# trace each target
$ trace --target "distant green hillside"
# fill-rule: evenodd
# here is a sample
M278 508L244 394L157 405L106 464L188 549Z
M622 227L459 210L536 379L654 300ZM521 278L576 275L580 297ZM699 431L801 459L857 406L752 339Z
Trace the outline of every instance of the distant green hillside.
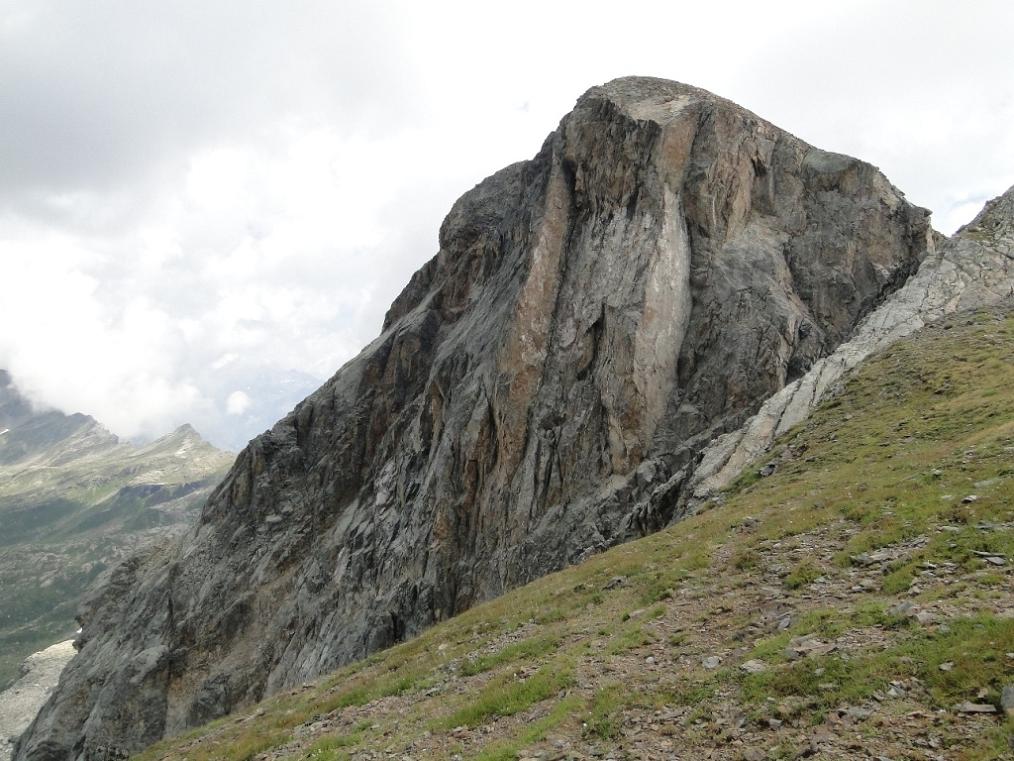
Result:
M1014 318L1008 310L959 315L921 332L863 366L845 388L708 509L658 534L620 547L466 612L403 644L185 736L159 743L144 754L144 759L483 759L731 759L854 758L987 759L1012 758L1014 720L1000 712L1001 690L1014 682ZM758 475L770 463L772 475Z
M0 626L0 689L14 677L24 657L74 633L76 607L85 589L107 568L149 543L181 531L231 463L233 455L216 450L187 425L143 448L122 443L89 416L34 411L12 385L9 375L0 370Z

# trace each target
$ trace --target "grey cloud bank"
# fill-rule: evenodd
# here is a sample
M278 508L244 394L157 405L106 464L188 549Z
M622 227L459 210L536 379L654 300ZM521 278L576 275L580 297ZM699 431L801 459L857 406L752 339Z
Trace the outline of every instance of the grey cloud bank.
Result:
M814 144L871 160L916 203L933 208L935 227L949 233L1014 180L1013 12L1006 3L851 2L817 13L809 3L719 3L707 8L673 3L521 3L511 9L470 3L32 2L0 1L0 346L0 361L38 403L91 413L123 436L151 437L189 421L219 445L236 448L276 419L378 333L383 312L413 271L436 251L436 230L454 198L494 169L532 154L583 89L618 75L643 73L690 82L731 98Z

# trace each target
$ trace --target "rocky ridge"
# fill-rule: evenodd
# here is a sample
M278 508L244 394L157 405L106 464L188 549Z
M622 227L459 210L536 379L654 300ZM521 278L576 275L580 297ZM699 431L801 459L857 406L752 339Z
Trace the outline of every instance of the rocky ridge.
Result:
M804 376L791 382L768 399L757 413L739 430L718 437L705 451L692 476L687 494L698 502L728 486L742 471L745 466L765 453L775 439L803 421L822 400L839 389L845 374L873 354L948 314L999 303L1014 298L1014 192L1014 187L989 202L976 218L926 257L916 274L862 322L851 339L840 346L829 356L816 361Z
M456 203L440 229L440 253L416 274L388 312L381 336L268 433L250 443L186 537L148 561L125 564L82 612L81 652L17 750L21 759L96 758L137 749L397 641L472 605L623 540L658 529L674 517L691 462L713 437L739 427L763 401L829 353L936 248L926 211L912 206L873 166L814 148L728 101L684 84L628 77L588 91L532 160L510 166L481 183Z

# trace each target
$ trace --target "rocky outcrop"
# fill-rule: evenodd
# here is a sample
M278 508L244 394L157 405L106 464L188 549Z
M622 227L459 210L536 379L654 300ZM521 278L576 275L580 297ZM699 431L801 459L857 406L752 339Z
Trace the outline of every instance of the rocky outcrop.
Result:
M56 686L61 671L74 655L75 651L71 639L49 647L28 657L22 665L19 679L7 689L0 693L0 761L8 761L11 756L13 742L29 725L42 705Z
M988 203L979 215L924 260L916 274L863 321L852 338L827 357L817 361L804 376L792 382L765 402L759 411L739 430L720 436L707 448L694 472L687 495L699 501L728 486L748 464L767 451L775 438L803 421L820 402L839 388L845 374L871 355L943 316L960 310L991 305L1014 297L1014 191L1013 187L1004 194Z
M877 169L854 158L819 151L730 102L691 87L661 80L628 77L588 91L532 160L512 165L479 184L456 203L441 226L439 254L420 270L393 304L378 338L270 431L249 444L186 538L147 562L126 564L82 611L81 651L18 749L18 759L96 759L114 751L135 749L404 638L477 602L670 520L689 464L713 436L737 428L763 401L849 337L858 323L910 275L933 245L927 211L911 206Z

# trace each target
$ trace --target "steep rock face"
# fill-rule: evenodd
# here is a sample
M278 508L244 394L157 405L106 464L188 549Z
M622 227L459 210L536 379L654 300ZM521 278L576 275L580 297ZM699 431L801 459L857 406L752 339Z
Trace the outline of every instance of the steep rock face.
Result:
M839 347L833 354L816 362L807 373L772 396L742 428L718 437L703 453L685 494L698 502L730 484L748 464L769 448L774 439L805 419L820 402L839 387L839 382L847 372L871 355L943 316L960 310L991 305L1014 297L1014 192L1014 187L989 202L979 215L923 261L917 273L862 322L853 338Z
M145 563L126 564L82 612L82 650L19 747L18 759L100 758L108 748L134 749L390 644L468 606L669 520L688 462L716 434L737 428L761 402L835 348L870 310L912 273L933 242L926 211L910 206L875 168L858 160L817 150L733 104L697 89L661 80L627 78L588 91L533 160L513 165L487 179L456 202L441 228L439 254L417 273L387 314L382 335L269 432L249 444L185 540Z

